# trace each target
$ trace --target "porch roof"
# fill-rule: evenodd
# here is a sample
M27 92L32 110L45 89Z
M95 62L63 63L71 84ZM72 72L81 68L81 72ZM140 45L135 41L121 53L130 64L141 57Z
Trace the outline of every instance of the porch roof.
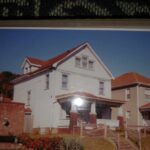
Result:
M147 104L143 105L140 107L140 111L150 111L150 103L145 103Z
M71 93L70 93L59 95L56 96L57 101L60 103L67 101L71 101L74 97L79 97L85 99L85 100L98 103L112 106L113 107L118 107L126 102L127 101L112 99L106 98L97 96L90 93L84 92L73 92Z

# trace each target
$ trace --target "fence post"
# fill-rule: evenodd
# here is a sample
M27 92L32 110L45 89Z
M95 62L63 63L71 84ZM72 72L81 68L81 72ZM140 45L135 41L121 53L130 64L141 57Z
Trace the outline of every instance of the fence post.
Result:
M146 137L146 127L144 127L144 137Z
M104 138L108 137L107 136L107 126L108 125L104 124Z
M125 130L125 139L128 139L127 127Z
M117 142L118 150L120 150L120 135L121 134L117 133Z
M83 135L83 123L80 119L80 137L84 136Z
M142 149L141 146L141 129L138 130L139 136L139 149L141 150Z

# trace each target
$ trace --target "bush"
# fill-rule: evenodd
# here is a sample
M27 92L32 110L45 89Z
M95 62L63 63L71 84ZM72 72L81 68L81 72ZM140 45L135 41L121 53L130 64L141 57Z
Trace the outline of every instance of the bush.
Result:
M32 148L34 150L84 150L83 146L81 144L79 139L78 138L74 138L71 136L65 138L61 137L38 137L34 138L30 136L27 134L23 134L18 138L19 140L19 142L26 146L28 148Z

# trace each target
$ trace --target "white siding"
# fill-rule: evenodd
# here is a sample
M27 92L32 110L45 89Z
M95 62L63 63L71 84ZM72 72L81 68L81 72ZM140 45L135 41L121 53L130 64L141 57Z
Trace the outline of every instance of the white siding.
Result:
M50 72L50 82L49 89L45 90L45 77L47 73L46 71L45 74L37 76L27 81L25 81L21 83L16 84L14 87L14 100L18 102L22 102L26 104L27 104L27 91L31 90L31 99L30 101L31 107L33 114L33 127L58 127L59 121L61 117L61 110L60 105L56 102L55 97L56 95L63 94L71 92L80 91L87 92L100 96L99 93L99 81L103 81L105 85L104 97L111 98L111 78L107 71L104 68L99 62L93 54L88 48L85 48L85 50L83 50L78 53L74 56L73 56L60 65L59 65L57 69ZM93 61L94 63L94 68L93 70L76 67L75 64L75 58L77 57L81 57L84 55L88 56L88 59ZM68 75L68 89L66 90L62 89L62 73L67 73ZM25 67L29 67L29 64L25 64Z
M22 102L26 104L27 104L27 91L31 90L31 99L30 101L31 107L33 114L33 123L34 127L46 127L51 125L50 115L52 112L52 102L50 88L49 90L45 90L45 75L42 75L32 79L25 82L19 83L21 84L16 84L14 87L14 100L18 102Z

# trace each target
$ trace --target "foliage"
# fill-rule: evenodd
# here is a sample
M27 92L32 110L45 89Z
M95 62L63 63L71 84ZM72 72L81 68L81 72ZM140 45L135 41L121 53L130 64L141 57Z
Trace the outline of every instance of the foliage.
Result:
M3 71L5 72L1 72L0 75L0 94L1 94L5 97L7 97L12 98L13 92L13 84L10 82L17 77L19 76L8 71Z
M27 134L23 134L19 136L19 142L23 144L28 148L31 148L35 150L65 150L65 146L66 148L64 141L62 137L44 137L34 138L30 136Z

